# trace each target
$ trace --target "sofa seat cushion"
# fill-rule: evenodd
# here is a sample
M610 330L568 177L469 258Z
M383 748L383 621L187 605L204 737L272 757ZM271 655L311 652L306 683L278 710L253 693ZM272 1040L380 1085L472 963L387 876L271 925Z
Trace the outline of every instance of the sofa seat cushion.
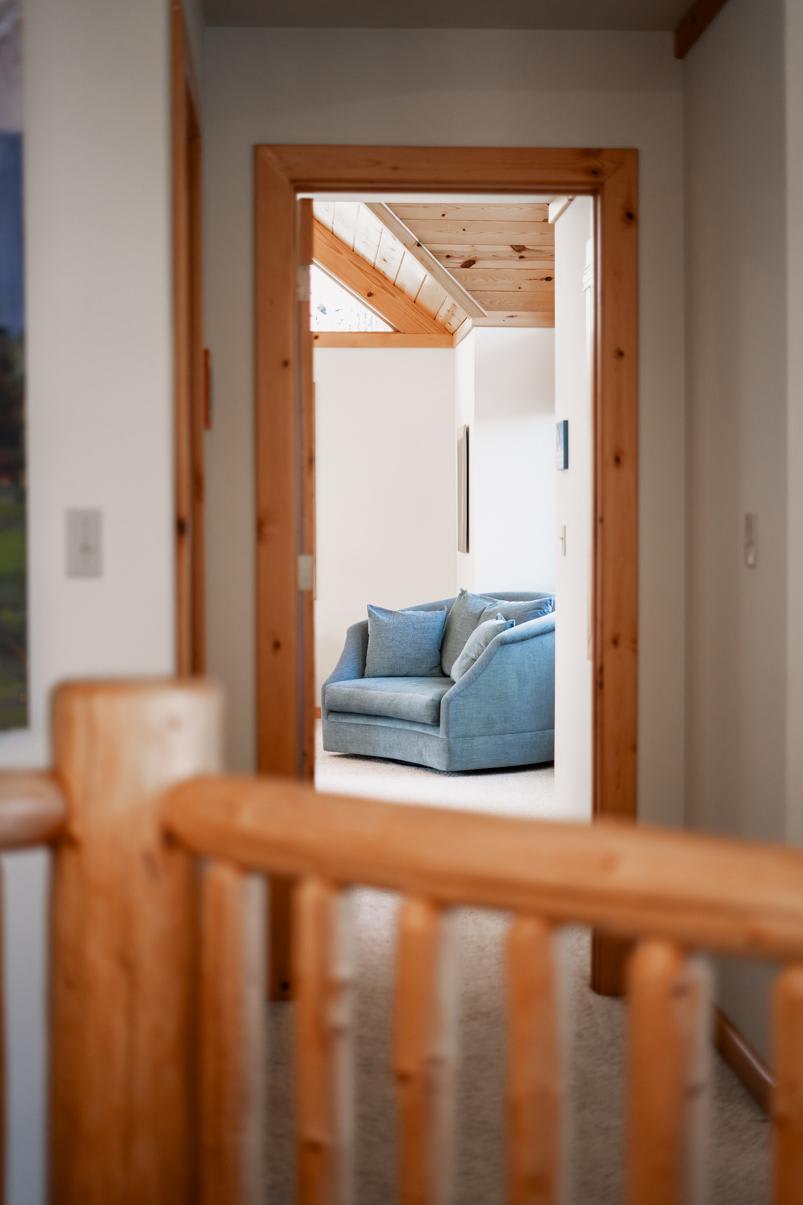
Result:
M332 712L374 715L435 725L439 725L441 699L454 683L447 677L377 677L346 680L326 685L325 702L327 710Z

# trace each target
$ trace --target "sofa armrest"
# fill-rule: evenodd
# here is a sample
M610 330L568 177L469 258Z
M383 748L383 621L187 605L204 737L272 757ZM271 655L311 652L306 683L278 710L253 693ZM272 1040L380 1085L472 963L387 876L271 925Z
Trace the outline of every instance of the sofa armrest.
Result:
M368 642L368 623L366 619L351 625L347 630L345 643L337 664L332 672L324 683L322 689L322 710L326 707L325 698L327 685L341 681L357 679L364 677Z
M441 731L446 736L473 736L549 730L554 728L554 673L555 617L554 613L505 630L496 637L473 666L444 696L441 705Z

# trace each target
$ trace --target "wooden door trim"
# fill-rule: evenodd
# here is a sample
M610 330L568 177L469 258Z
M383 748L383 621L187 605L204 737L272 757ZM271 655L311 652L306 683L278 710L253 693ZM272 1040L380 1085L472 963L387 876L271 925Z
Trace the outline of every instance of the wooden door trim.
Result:
M295 722L302 696L310 714L315 704L300 668L297 584L299 536L303 520L296 440L301 440L298 376L296 198L315 192L550 193L594 196L597 239L595 404L594 409L594 576L593 812L595 817L637 818L638 491L638 152L632 149L319 146L273 145L255 147L256 231L255 285L256 405L256 501L257 731L259 771L309 777L312 758L305 756L303 730ZM602 937L594 943L592 985L603 993L620 991L624 949Z
M202 242L201 198L202 194L200 109L197 84L188 48L188 38L181 0L171 0L171 132L173 316L174 329L175 555L176 670L180 675L204 672L205 664L204 461L203 453L204 405Z

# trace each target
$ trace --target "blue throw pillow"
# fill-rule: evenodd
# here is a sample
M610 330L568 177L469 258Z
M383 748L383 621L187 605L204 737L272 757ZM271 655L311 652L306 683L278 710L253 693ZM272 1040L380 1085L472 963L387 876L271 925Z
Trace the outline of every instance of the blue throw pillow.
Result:
M492 596L475 594L462 589L450 609L447 617L441 657L442 672L447 676L451 674L454 662L463 649L469 637L480 622L484 612L495 605ZM485 617L492 618L495 611Z
M364 677L441 676L441 649L447 613L446 609L423 611L393 611L369 604L368 609L368 644Z
M514 619L505 619L497 614L496 618L483 621L477 626L469 637L462 651L456 659L452 667L451 678L456 682L470 669L500 632L514 626Z
M513 620L516 625L544 616L553 612L555 608L555 601L554 596L548 596L544 598L518 601L496 600L486 608L481 617L482 622L493 618L498 614L503 618Z

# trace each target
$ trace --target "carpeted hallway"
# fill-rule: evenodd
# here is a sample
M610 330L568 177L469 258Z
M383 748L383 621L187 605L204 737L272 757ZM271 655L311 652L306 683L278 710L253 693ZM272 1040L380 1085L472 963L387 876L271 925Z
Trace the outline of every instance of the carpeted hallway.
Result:
M589 948L586 932L566 931L561 942L564 1036L569 1123L567 1128L568 1184L565 1199L573 1205L614 1205L622 1200L622 1108L626 1052L626 1009L621 1002L597 997L586 988ZM457 1205L500 1205L504 1200L504 1159L502 1122L505 1052L502 940L506 922L501 915L465 910L455 916L459 947L460 1003L457 1151ZM390 1205L394 1201L395 1131L393 1087L389 1071L393 988L393 940L396 899L363 889L355 893L357 944L357 1133L355 1202L359 1205ZM320 790L557 819L552 799L553 769L445 776L403 765L319 753L316 781ZM756 1105L716 1055L712 1055L713 1077L709 1201L718 1205L762 1205L769 1200L769 1125ZM276 1005L271 1007L270 1180L271 1202L292 1202L292 1126L290 1058L292 1006Z

